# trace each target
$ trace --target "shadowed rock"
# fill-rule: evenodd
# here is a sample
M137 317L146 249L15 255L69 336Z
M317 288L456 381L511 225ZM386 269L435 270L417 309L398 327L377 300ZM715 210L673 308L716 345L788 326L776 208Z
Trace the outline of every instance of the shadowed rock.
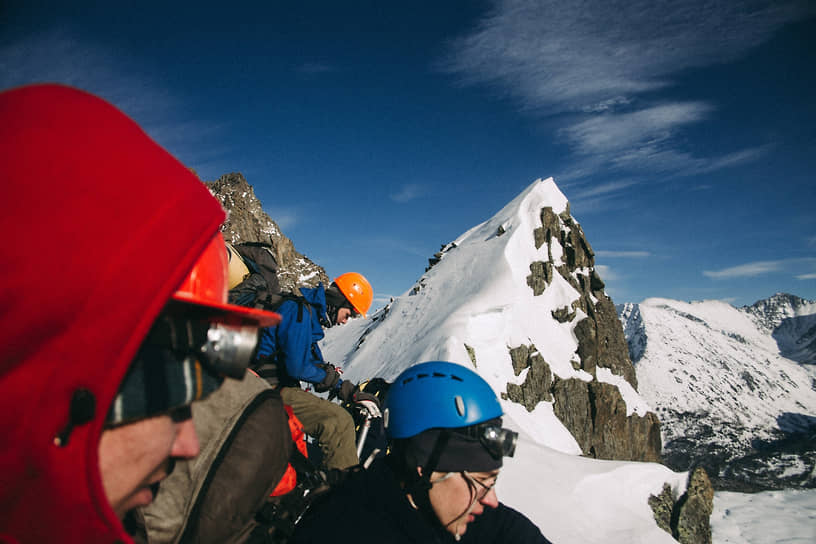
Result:
M682 544L711 544L712 540L710 521L710 516L713 510L713 503L714 491L710 481L703 467L697 467L690 474L686 492L679 499L675 500L668 484L664 484L662 492L658 495L651 495L648 500L658 526L671 535Z
M221 176L218 180L204 183L220 202L229 215L221 229L226 240L236 244L243 242L261 242L273 245L279 267L278 276L283 291L293 291L297 287L304 286L313 287L322 281L326 287L330 281L324 269L313 262L296 250L292 241L283 234L276 223L263 211L261 203L255 195L253 188L240 173L232 173Z

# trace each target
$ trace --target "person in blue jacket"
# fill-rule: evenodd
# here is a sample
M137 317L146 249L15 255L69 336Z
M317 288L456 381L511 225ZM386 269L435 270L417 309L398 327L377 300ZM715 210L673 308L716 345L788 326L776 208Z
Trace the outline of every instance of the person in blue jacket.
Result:
M316 438L323 454L323 461L327 468L344 470L359 464L355 440L354 422L350 414L340 405L301 389L300 382L308 382L317 393L330 392L329 398L339 397L345 402L376 401L376 397L357 390L356 384L341 378L338 369L324 360L318 344L324 336L323 328L345 323L352 316L365 315L373 301L373 292L369 283L361 274L350 272L336 278L327 290L321 284L314 288L300 288L301 297L289 297L275 310L283 316L280 325L262 330L254 370L274 387L278 388L284 403L290 406L308 434Z
M464 542L469 543L515 543L552 544L527 517L498 501L495 486L505 457L514 455L517 433L502 427L502 409L492 389L478 374L463 366L445 361L434 361L415 365L402 372L388 389L383 412L390 452L377 460L366 470L355 472L332 492L318 500L296 528L291 543L329 542L355 544L365 539L391 544Z

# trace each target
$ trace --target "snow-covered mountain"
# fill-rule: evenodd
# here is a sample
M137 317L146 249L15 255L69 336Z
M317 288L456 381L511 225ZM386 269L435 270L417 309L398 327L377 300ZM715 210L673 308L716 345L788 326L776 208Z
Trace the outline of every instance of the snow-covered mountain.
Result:
M661 419L665 462L678 471L697 465L704 465L718 488L744 490L816 486L816 382L812 365L816 332L816 303L789 295L777 294L770 298L739 309L721 301L685 302L655 298L618 307L639 383L639 392L658 413Z
M816 365L816 301L808 301L794 295L778 293L767 299L761 300L750 306L746 306L740 309L753 317L761 329L769 333L776 340L780 353L785 357L801 363Z
M505 425L518 430L521 437L516 456L507 461L497 488L501 499L529 515L552 541L560 543L647 543L674 542L670 535L658 527L648 497L662 493L669 513L686 489L687 473L675 473L660 464L587 458L647 459L660 453L658 422L644 398L637 393L634 372L613 304L603 291L603 283L594 268L593 253L578 223L571 217L567 200L551 179L535 182L488 221L474 227L443 248L413 288L370 316L328 330L321 347L325 358L345 368L345 378L357 381L377 376L390 380L409 365L428 360L449 360L475 369L497 391L505 413ZM701 495L685 504L710 502L711 488L703 474L701 482L688 487L703 490ZM702 518L686 524L707 531L708 515L702 506ZM686 534L684 542L707 542L704 534ZM673 523L687 514L675 509Z

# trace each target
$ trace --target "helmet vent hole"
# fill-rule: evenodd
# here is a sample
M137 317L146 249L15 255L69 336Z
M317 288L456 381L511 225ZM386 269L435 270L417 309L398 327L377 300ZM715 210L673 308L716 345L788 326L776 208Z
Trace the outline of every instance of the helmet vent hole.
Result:
M455 397L455 402L457 411L460 417L464 417L465 415L465 407L464 402L461 396L457 395Z
M455 375L454 375L449 376L454 380L461 382L465 381L460 377Z

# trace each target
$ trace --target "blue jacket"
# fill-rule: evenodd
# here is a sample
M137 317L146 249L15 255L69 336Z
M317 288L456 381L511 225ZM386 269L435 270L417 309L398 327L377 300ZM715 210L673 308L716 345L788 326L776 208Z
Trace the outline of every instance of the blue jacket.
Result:
M300 288L304 300L285 300L276 311L282 315L282 321L278 326L262 329L257 357L259 363L271 356L278 369L278 378L282 386L298 386L297 379L319 385L324 379L327 372L316 365L325 363L317 342L324 337L320 317L326 314L325 290L321 282L316 288Z

